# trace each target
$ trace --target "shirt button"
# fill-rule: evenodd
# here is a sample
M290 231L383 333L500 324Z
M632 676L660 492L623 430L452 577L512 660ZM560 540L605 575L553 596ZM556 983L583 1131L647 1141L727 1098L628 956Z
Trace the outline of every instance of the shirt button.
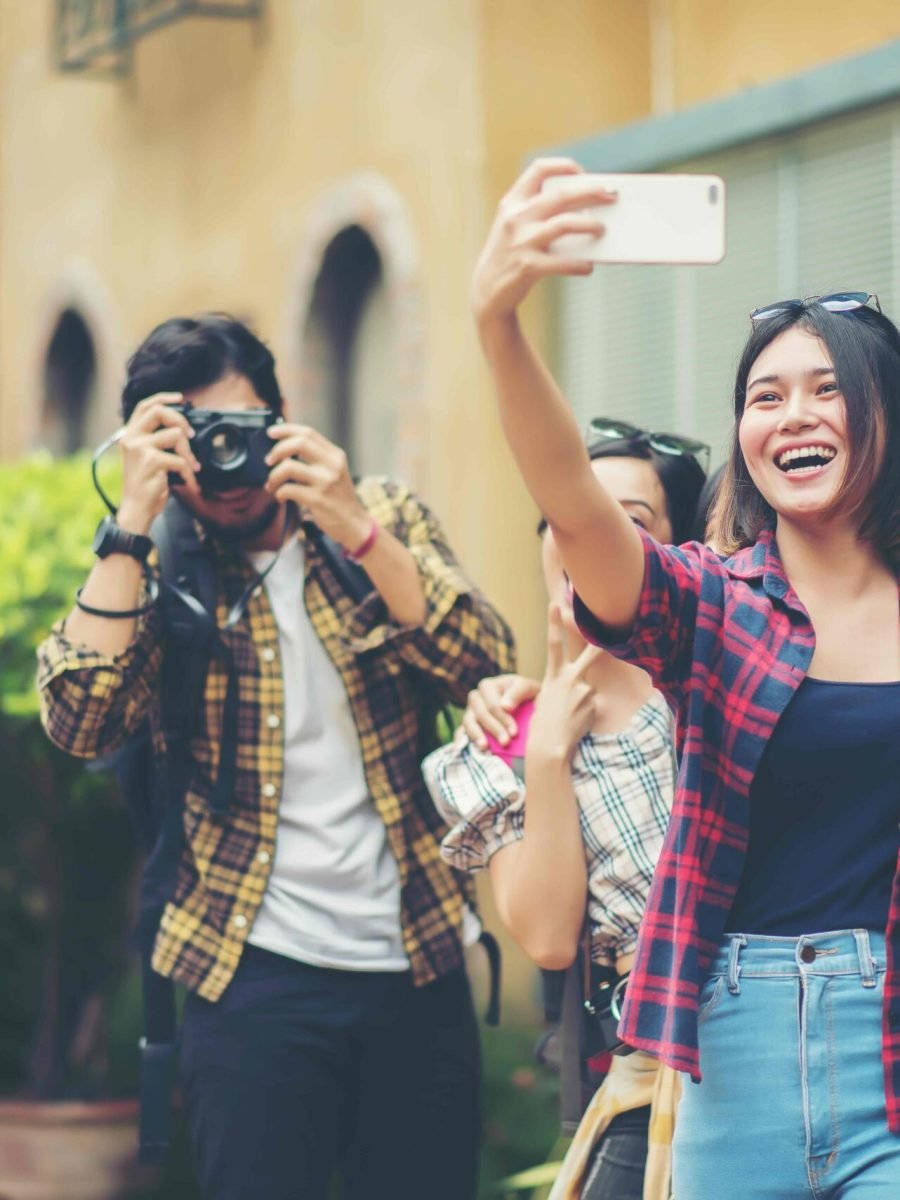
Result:
M257 861L263 865L267 865L270 861L270 853L264 850L260 850L257 855Z
M270 798L275 796L276 792L276 788L274 784L270 783L266 783L262 789L263 796Z
M809 964L815 961L817 956L817 951L812 945L804 945L800 952L800 958L802 962Z
M274 661L275 655L275 650L271 647L266 647L262 652L262 657L265 662L270 662Z
M237 929L241 929L245 928L247 924L247 917L241 913L237 913L232 919L233 924Z
M271 729L275 729L279 727L280 723L280 717L276 714L272 713L267 716L266 721L266 725Z

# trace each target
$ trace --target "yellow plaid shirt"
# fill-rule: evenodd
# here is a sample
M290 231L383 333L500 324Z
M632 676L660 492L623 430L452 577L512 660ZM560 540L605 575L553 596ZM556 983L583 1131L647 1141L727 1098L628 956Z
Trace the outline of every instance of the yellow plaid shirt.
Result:
M428 609L422 626L394 625L377 591L358 604L346 595L314 539L305 537L306 573L303 598L315 630L344 682L355 721L369 789L400 870L402 938L416 985L422 985L462 965L462 905L471 898L467 882L441 860L440 842L445 830L425 787L417 758L422 703L413 678L425 674L438 684L448 701L459 704L482 677L515 668L512 636L504 621L461 572L433 515L407 487L378 477L359 482L358 493L372 516L411 550L419 569ZM222 635L239 672L239 732L235 795L225 817L210 812L209 799L217 771L226 684L225 667L213 657L206 684L203 714L191 747L194 766L185 801L186 845L173 898L166 907L155 945L153 968L215 1002L233 976L265 891L274 853L283 776L283 687L276 625L264 588L257 588L238 626ZM149 713L158 755L164 751L157 710L163 647L162 619L155 609L142 621L132 645L114 660L70 642L60 623L38 650L42 717L48 735L62 750L85 759L107 754L121 745ZM253 568L241 554L216 542L219 626L253 577Z

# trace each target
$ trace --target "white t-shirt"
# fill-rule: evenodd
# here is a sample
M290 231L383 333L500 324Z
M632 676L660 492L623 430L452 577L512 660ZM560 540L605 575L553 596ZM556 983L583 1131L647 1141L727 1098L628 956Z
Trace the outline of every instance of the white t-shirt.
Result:
M264 582L277 624L284 686L284 782L271 875L248 941L260 947L318 966L367 971L402 971L409 967L401 936L399 872L381 819L368 792L356 727L343 682L317 635L305 607L303 595L305 568L303 546L295 536L286 544ZM272 562L272 551L248 556L260 573Z

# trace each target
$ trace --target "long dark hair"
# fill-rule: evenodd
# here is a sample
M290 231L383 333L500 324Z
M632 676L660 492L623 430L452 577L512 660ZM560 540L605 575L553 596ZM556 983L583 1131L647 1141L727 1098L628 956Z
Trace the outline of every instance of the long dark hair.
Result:
M795 326L819 338L829 353L846 409L848 453L844 476L833 509L859 515L859 537L869 540L895 570L900 568L900 331L886 316L868 307L836 314L811 301L776 314L754 326L738 364L734 394L735 429L711 522L710 536L721 553L729 554L753 544L766 526L775 523L776 514L752 481L740 448L738 433L744 410L749 372L762 352L779 336Z

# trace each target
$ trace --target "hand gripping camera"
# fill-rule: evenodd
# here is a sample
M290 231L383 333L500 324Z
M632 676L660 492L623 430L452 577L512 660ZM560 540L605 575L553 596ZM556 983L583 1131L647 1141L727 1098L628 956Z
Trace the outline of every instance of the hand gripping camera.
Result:
M196 432L190 447L201 466L196 479L204 492L220 493L243 488L256 488L265 485L269 469L264 459L273 446L267 432L269 427L281 421L280 417L270 409L241 410L224 413L181 405L179 409Z

